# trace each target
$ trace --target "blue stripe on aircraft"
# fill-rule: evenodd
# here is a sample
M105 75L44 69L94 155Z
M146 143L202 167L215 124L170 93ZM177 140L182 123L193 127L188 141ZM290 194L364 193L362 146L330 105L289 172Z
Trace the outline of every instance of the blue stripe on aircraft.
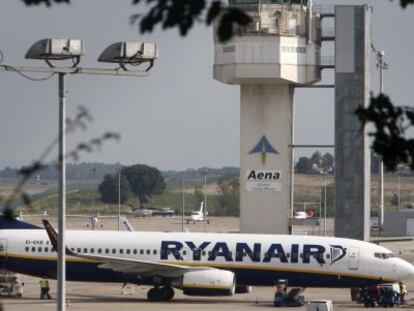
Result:
M237 268L230 268L229 270L235 273L237 285L253 285L272 286L277 279L289 279L289 286L295 286L299 287L303 286L326 287L363 287L378 284L379 280L357 277L300 272L269 270L249 269ZM108 269L99 268L99 264L92 262L67 262L66 267L68 281L107 282L111 282L145 284L152 285L152 278L148 277L140 279L135 273L126 273L118 272ZM37 260L25 258L12 257L8 257L7 262L0 262L0 268L6 268L15 272L39 277L45 276L49 278L56 278L56 260Z

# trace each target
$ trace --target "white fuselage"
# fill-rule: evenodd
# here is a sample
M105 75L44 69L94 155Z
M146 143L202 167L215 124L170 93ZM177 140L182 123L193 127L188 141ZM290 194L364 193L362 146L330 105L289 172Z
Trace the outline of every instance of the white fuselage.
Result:
M274 235L242 234L188 233L169 232L75 231L67 230L66 243L69 248L78 253L90 254L190 266L210 267L233 271L238 284L253 285L272 285L277 278L287 278L291 286L316 287L357 287L384 282L395 282L414 276L414 267L409 263L397 257L386 248L362 241L329 237ZM52 246L45 230L40 229L14 230L0 230L0 242L3 246L0 252L0 260L6 268L17 272L37 276L45 275L45 271L56 269L56 252L52 251ZM68 256L67 261L68 280L91 281L151 283L153 277L142 273L119 273L100 267L101 262Z

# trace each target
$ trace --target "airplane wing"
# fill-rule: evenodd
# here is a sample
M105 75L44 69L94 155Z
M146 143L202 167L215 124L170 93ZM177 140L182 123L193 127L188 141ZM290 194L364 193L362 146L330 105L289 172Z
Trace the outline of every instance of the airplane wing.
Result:
M70 256L88 259L96 261L100 263L99 268L108 269L119 272L132 273L136 273L142 275L155 275L165 277L179 277L187 272L192 271L215 270L215 268L205 267L196 267L181 265L158 262L116 257L99 255L85 254L75 252L66 247L66 254ZM49 237L54 248L57 249L58 241L58 234L47 219L43 219L43 223Z

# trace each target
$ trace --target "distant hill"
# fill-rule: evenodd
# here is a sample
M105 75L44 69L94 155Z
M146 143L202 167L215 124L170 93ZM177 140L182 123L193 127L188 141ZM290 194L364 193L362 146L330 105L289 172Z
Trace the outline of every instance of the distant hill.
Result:
M204 176L206 176L209 183L224 178L229 178L239 176L239 167L210 168L206 167L195 169L188 169L184 171L173 171L175 170L161 171L166 181L169 188L177 188L182 186L183 178L187 187L188 186L199 184L204 180ZM66 176L68 180L99 181L107 174L116 174L118 171L121 164L89 163L83 162L81 163L71 163L66 165ZM54 167L49 167L38 172L32 179L37 179L37 175L39 175L40 180L57 180L58 176L58 170ZM8 167L0 171L0 178L4 178L15 179L20 177L18 172L20 168L10 168Z

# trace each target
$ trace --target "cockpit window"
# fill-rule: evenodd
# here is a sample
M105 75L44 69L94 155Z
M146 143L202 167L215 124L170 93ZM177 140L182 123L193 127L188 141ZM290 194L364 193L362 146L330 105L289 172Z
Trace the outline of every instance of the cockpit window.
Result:
M377 258L386 260L387 259L391 258L396 257L396 254L392 253L374 253L374 256Z

